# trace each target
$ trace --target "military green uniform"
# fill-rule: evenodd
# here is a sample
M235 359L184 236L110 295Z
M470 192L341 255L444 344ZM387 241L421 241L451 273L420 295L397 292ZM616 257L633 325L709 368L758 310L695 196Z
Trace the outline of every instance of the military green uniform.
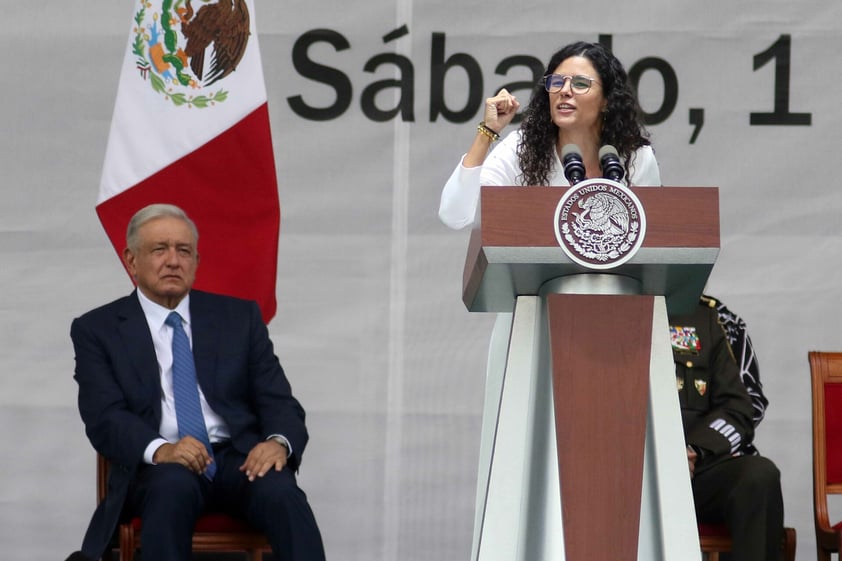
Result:
M670 316L670 330L676 369L676 379L686 443L698 453L692 484L697 516L700 522L724 523L728 526L733 539L732 561L773 561L779 559L783 525L783 508L779 471L771 461L761 456L751 454L754 431L752 399L741 380L740 370L719 320L715 300L703 296L693 315Z

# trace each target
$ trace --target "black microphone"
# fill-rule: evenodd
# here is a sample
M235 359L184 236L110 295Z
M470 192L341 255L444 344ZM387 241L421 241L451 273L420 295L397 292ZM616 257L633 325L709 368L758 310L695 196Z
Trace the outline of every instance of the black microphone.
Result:
M625 170L620 160L619 155L615 147L611 145L606 145L601 147L598 154L601 169L604 178L614 181L619 182L624 178Z
M562 160L564 175L571 185L574 185L585 178L585 168L579 147L575 144L565 144L562 149Z

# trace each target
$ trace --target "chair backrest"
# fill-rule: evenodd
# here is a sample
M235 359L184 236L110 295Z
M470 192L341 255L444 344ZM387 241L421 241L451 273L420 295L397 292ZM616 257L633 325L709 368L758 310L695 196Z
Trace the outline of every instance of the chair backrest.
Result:
M842 494L842 352L826 352L812 351L808 353L812 382L813 457L814 506L817 525L828 527L827 494Z

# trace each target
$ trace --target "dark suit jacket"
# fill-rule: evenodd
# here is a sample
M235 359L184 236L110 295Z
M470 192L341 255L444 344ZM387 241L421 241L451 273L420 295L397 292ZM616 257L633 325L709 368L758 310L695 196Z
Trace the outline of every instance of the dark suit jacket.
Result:
M122 511L130 481L143 461L143 453L150 442L159 437L161 391L159 369L150 332L136 293L91 311L73 321L71 331L76 361L75 378L79 386L78 404L87 435L95 449L112 462L106 498L97 507L83 542L82 553L94 559L99 559L110 541ZM294 450L288 461L289 469L297 469L308 438L303 409L294 397L277 357L256 303L194 290L189 293L193 347L198 380L209 405L225 420L230 431L232 446L245 455L258 443L273 434L285 435Z

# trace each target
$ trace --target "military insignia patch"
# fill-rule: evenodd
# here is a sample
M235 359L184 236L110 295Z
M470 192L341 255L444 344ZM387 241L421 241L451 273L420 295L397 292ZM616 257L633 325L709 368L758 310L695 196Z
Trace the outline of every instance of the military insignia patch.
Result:
M670 335L672 348L676 352L698 354L701 350L701 343L695 327L681 326L670 326Z
M695 380L694 381L694 385L700 396L704 396L706 392L707 387L707 383L705 380L697 379Z
M190 0L164 0L157 2L140 0L134 18L132 53L137 57L136 65L142 79L149 82L153 90L177 106L204 108L223 102L228 98L228 92L220 87L211 92L206 89L223 79L236 69L246 50L250 33L250 17L246 0L221 0L217 2L202 1L202 5L195 11Z

